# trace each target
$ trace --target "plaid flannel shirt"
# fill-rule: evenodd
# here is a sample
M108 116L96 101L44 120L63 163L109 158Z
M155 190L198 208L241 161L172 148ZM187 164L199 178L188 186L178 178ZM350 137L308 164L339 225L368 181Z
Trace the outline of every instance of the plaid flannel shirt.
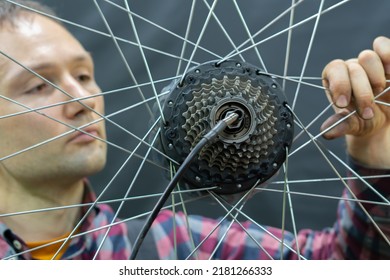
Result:
M390 259L390 206L386 201L390 196L390 178L367 179L368 185L360 180L349 179L349 189L345 189L343 196L338 208L338 217L333 227L318 231L307 229L298 232L297 237L290 233L285 233L284 240L284 248L282 249L279 241L282 237L282 231L276 228L268 227L260 228L249 221L242 223L244 230L235 222L224 237L223 235L231 222L223 221L209 237L203 242L210 232L220 221L199 216L191 216L187 218L181 213L174 214L170 211L162 211L154 223L150 233L154 238L159 259L184 259L190 253L197 244L203 243L191 258L208 259L212 253L212 259L280 259L283 253L283 259L297 259L298 245L301 256L307 259ZM81 226L80 232L91 232L71 239L70 244L62 259L92 259L105 234L107 229L97 229L108 225L112 222L114 215L112 210L108 205L100 204L94 207ZM131 251L131 245L128 238L126 225L118 223L112 228L95 259L128 259ZM0 222L0 259L14 258L25 259L31 259L31 255L24 251L28 249L23 241L17 236L4 224ZM351 161L350 166L362 176L390 174L390 170L378 170L366 168ZM87 189L84 203L94 201L94 193ZM189 234L186 224L188 220L190 224L191 234ZM352 190L359 202L350 194ZM214 253L214 247L220 242L218 248ZM372 191L370 184L377 191ZM376 201L379 203L371 203L367 201ZM172 230L175 224L176 233Z

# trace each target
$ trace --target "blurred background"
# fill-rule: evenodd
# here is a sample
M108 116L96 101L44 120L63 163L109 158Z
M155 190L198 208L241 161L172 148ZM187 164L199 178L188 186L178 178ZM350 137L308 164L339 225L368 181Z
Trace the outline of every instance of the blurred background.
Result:
M186 68L185 60L180 67L177 57L181 53L188 24L192 20L188 40L196 43L213 1L195 1L194 18L190 19L192 0L156 0L128 1L133 17L133 24L124 9L124 1L97 1L99 9L92 0L48 0L43 2L54 8L61 18L70 22L65 24L92 54L95 60L96 79L104 92L129 88L105 95L107 115L128 107L141 101L138 90L131 87L137 84L147 84L141 88L147 98L154 96L153 88L139 48L136 44L135 28L141 43L154 81L164 80L154 84L158 93L170 80ZM373 39L380 35L390 36L390 2L385 0L352 0L324 14L318 20L318 25L303 75L320 78L322 69L331 59L356 57L361 50L371 47ZM117 175L118 170L126 160L129 154L115 147L110 147L107 168L102 172L90 179L99 194L110 184L102 199L114 199L123 197L132 183L131 196L161 192L168 182L161 168L146 162L135 182L131 182L143 160L136 157L129 161ZM215 59L217 55L224 56L232 51L233 47L220 25L224 27L234 43L238 46L248 38L247 31L233 1L219 1L214 9L219 21L212 17L199 44L208 51L198 50L194 56L194 61L200 63ZM290 158L288 164L288 180L300 180L323 179L318 182L290 184L291 191L339 197L344 187L340 182L326 180L337 177L314 145L308 145ZM291 195L298 229L308 227L318 229L332 225L336 217L337 199ZM125 129L142 138L150 127L150 115L144 104L109 118L123 128L107 123L109 141L128 150L134 150L139 141L122 130ZM283 75L286 53L287 32L273 36L289 26L290 12L286 14L255 38L256 42L266 40L257 46L269 73ZM291 6L291 0L238 0L237 2L251 35L261 30ZM281 227L282 195L277 192L263 191L250 199L246 206L246 212L261 223ZM293 29L288 75L297 77L301 74L316 21L315 17ZM301 84L295 112L304 124L308 124L326 108L328 102L322 90ZM306 0L297 5L294 14L294 24L313 16L319 11L321 0ZM191 213L213 216L224 214L218 205L207 200L190 204ZM120 213L121 218L151 209L155 199L127 202ZM323 140L324 145L342 158L346 158L343 140L328 142ZM297 84L287 81L285 91L289 104L293 102ZM243 58L250 63L263 67L254 50L243 53ZM329 116L330 110L310 127L310 132L314 135L318 134L320 125ZM342 1L326 0L321 9L325 10ZM187 44L184 57L189 58L194 48L192 44ZM293 149L308 140L308 136L303 136L294 144ZM283 184L271 183L267 188L279 190L283 188ZM148 150L143 144L136 153L143 156ZM340 174L346 174L345 168L335 162ZM120 39L115 42L108 36L111 32ZM285 174L281 173L273 182L281 180ZM308 81L320 85L320 80ZM289 218L287 227L291 230L291 222ZM135 78L130 77L129 67ZM119 203L113 203L113 208L118 207Z

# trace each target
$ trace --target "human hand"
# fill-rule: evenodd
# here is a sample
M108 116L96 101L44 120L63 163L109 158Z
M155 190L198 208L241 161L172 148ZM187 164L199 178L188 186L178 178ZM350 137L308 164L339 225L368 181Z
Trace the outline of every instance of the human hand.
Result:
M360 163L373 168L383 168L390 169L390 92L388 80L390 77L390 39L385 37L377 37L373 43L373 50L366 50L361 52L357 58L345 61L341 60L335 60L329 63L324 69L322 75L324 87L325 86L328 98L332 103L336 113L325 121L320 129L327 132L323 135L327 139L331 139L346 136L347 145L347 149L350 155ZM336 126L327 131L334 124L349 115L351 115Z

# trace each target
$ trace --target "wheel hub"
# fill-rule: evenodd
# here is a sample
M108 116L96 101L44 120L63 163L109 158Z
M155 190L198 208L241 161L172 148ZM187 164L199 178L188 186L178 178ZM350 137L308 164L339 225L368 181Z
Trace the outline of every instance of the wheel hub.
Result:
M182 163L192 149L206 133L221 120L233 112L238 114L239 118L235 123L229 126L218 136L218 140L204 147L181 180L181 184L188 188L195 189L207 187L216 187L215 192L223 194L231 194L250 189L254 184L264 182L274 175L285 160L286 154L286 148L291 146L293 134L293 118L291 113L285 105L284 95L276 81L267 75L261 74L261 70L247 63L229 60L219 64L209 62L190 69L186 74L183 81L176 80L163 90L170 92L165 97L163 108L165 122L162 126L162 131L160 139L164 152L178 163Z

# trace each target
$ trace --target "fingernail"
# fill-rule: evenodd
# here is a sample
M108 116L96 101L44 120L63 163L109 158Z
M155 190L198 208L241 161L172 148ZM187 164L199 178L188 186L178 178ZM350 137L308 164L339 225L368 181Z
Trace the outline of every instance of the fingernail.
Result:
M347 96L341 95L341 97L340 95L336 101L336 106L340 108L344 108L348 106L348 101L346 97Z
M363 112L362 115L363 118L368 120L369 119L373 118L374 117L374 113L372 108L368 107L366 107Z

